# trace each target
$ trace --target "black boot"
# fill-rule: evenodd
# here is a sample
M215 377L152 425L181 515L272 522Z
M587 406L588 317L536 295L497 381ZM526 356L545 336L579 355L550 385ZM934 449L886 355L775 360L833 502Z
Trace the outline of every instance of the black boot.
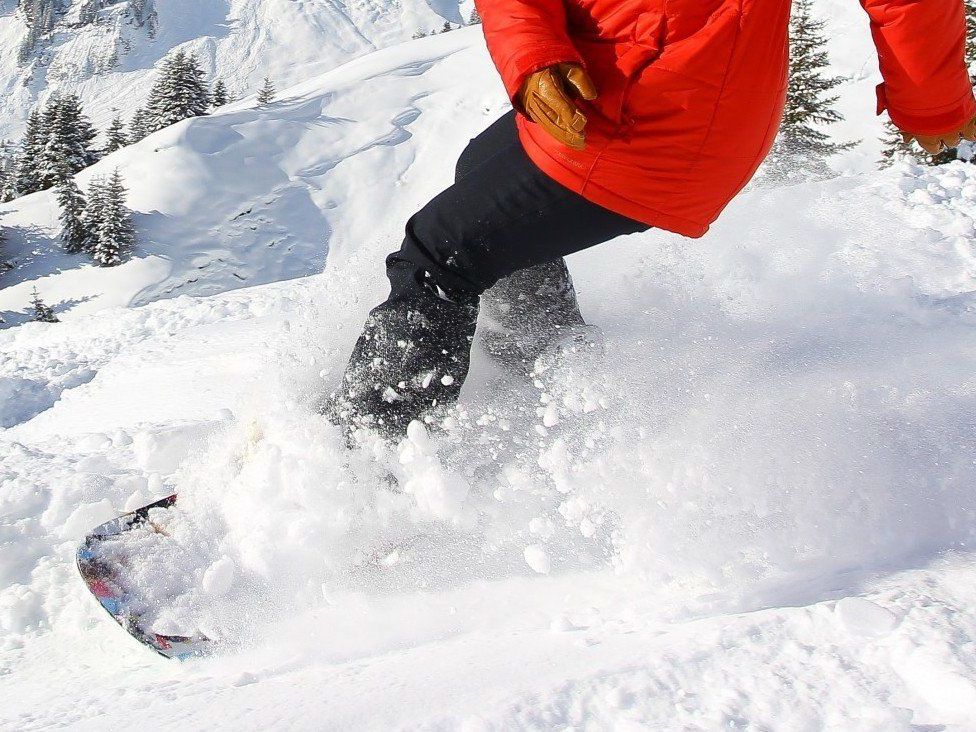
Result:
M585 326L578 304L574 287L564 260L559 259L520 270L501 280L482 295L478 337L485 352L500 364L511 367L530 367L536 359L550 344L563 338L573 331Z
M448 408L456 402L469 367L469 353L478 314L477 302L457 302L440 296L432 290L426 290L406 298L392 298L372 311L356 344L338 390L331 395L328 411L331 419L345 429L348 439L359 429L371 430L393 443L404 436L408 424L439 408Z

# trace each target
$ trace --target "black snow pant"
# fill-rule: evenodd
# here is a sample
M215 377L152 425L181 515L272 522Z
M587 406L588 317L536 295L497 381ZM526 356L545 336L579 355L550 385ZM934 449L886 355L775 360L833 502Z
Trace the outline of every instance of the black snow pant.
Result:
M331 396L331 415L349 431L362 427L374 429L392 440L403 435L408 423L435 407L455 403L469 367L469 353L478 317L480 296L522 302L521 314L543 328L548 320L582 324L563 257L624 234L647 230L646 225L600 207L552 180L531 162L517 137L514 111L503 116L472 141L458 159L455 184L435 197L407 222L404 243L385 260L392 291L388 299L371 312L352 355L339 390Z

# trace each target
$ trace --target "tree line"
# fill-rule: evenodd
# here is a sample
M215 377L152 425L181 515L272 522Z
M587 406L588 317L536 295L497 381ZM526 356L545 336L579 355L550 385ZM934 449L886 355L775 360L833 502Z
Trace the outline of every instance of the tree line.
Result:
M60 212L60 240L65 252L87 253L98 266L112 266L122 262L135 245L136 233L131 214L126 204L127 190L119 170L106 177L92 179L83 193L74 176L106 155L179 121L204 114L233 100L226 84L219 78L210 88L195 54L179 50L166 57L148 95L146 104L135 112L127 126L117 114L105 132L103 145L96 146L97 133L76 94L55 93L29 116L23 138L13 154L0 159L0 202L45 190L54 189ZM265 78L257 96L259 104L270 104L275 98L275 86L269 78ZM37 295L32 305L34 318L51 322L52 312ZM0 251L5 237L0 229Z
M412 38L416 40L431 35L435 35L449 32L458 29L467 25L478 25L483 22L476 8L472 10L467 23L462 23L456 26L446 20L440 30L430 30L429 32L423 29L419 29L413 34Z
M73 175L108 154L181 120L205 114L209 111L232 101L224 80L217 80L212 89L208 86L196 55L178 50L166 58L150 91L145 106L137 110L127 126L119 116L114 117L105 133L104 144L99 148L94 145L97 133L83 110L77 94L54 93L42 108L35 109L28 118L25 133L13 160L0 167L0 200L5 201L54 187L66 175ZM274 97L274 87L267 78L262 91L266 104Z

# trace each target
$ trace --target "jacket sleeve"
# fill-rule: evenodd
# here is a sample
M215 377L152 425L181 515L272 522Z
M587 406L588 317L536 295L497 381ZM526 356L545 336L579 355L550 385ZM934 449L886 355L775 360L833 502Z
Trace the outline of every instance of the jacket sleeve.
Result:
M918 134L940 134L957 130L976 115L976 102L964 59L966 32L963 0L860 0L871 19L871 30L878 53L884 83L878 86L878 115L887 110L893 123L903 130Z
M526 77L539 69L559 63L568 62L582 63L582 59L570 40L567 30L566 14L563 0L476 0L476 7L481 18L488 49L510 97L514 100Z

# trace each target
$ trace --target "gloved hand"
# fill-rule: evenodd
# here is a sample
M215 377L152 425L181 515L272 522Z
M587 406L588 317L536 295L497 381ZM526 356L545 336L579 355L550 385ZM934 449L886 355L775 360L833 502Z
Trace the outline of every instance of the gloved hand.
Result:
M906 144L914 140L927 152L933 155L938 154L944 148L953 148L959 145L960 137L970 141L976 141L976 119L970 121L958 130L938 135L918 135L901 129L902 138Z
M516 98L525 114L559 141L574 149L583 149L585 145L585 127L587 120L577 107L573 97L578 97L584 100L594 100L597 95L596 87L582 66L574 63L561 63L529 74Z

